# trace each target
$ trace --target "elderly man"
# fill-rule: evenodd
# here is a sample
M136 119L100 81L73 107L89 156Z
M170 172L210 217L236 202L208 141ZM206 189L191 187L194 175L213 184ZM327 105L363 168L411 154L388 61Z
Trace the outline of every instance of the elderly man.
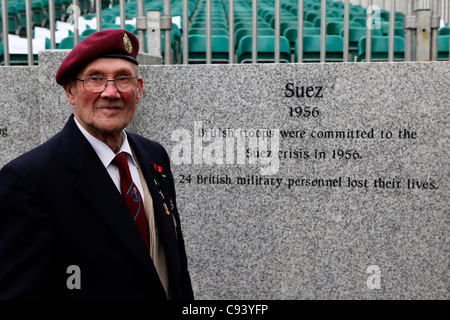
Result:
M79 43L69 54L60 66L56 76L57 83L62 85L73 108L73 114L61 132L44 144L7 164L0 172L0 299L22 298L27 299L194 299L188 270L184 242L176 203L174 185L168 155L160 144L123 130L131 120L143 89L143 80L138 76L137 57L139 46L137 38L126 30L110 30L95 33Z

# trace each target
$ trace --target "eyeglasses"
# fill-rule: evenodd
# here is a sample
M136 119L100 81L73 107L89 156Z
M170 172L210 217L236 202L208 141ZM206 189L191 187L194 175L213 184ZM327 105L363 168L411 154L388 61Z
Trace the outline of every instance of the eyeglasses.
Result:
M108 82L113 81L118 91L123 92L131 92L136 90L138 85L139 77L135 76L126 76L115 78L117 79L109 80L104 77L98 77L95 76L91 77L87 77L83 79L74 78L77 80L83 82L83 86L86 91L96 93L100 93L107 89Z

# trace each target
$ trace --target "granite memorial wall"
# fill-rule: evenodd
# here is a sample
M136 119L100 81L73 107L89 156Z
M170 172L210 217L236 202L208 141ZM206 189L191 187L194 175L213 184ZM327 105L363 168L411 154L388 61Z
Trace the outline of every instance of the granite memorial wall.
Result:
M425 63L396 63L170 66L141 65L139 73L144 79L144 94L129 130L160 142L167 150L171 158L195 295L199 299L449 299L449 157L450 62ZM64 91L53 79L63 54L50 50L41 53L39 67L0 67L0 166L48 139L61 129L71 113Z

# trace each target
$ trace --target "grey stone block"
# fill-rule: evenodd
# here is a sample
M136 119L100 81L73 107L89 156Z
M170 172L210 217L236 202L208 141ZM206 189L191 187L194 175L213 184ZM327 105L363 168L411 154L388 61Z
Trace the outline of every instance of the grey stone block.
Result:
M449 82L450 62L426 63L293 64L286 65L140 66L140 74L144 79L144 93L134 118L128 129L163 144L171 157L193 285L197 299L449 299L449 277L448 262L449 242L448 199L449 181ZM58 51L42 52L39 67L0 67L0 165L45 141L61 129L71 112L65 93L54 81L56 70L66 53Z
M247 65L144 67L145 95L133 122L135 131L163 143L172 159L194 286L198 298L211 299L448 299L448 267L448 164L449 63L366 63L359 64ZM238 150L238 136L248 135L243 152ZM272 135L267 139L250 139L259 133ZM275 169L267 176L261 169Z

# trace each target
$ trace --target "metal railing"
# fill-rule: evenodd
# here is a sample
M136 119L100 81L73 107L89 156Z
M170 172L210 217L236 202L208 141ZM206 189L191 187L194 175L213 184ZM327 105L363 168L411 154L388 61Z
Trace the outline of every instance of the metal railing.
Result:
M155 52L150 49L157 41L149 35L154 30L164 31L164 48L171 48L172 31L171 0L163 0L163 15L155 19L145 12L145 0L136 0L137 9L136 20L137 35L141 44L146 42L147 31L147 51ZM274 4L274 49L273 62L280 63L281 32L280 27L282 21L281 10L281 0L248 1L251 12L252 30L252 38L251 63L258 63L258 42L259 38L258 23L260 17L258 13L260 3ZM407 0L404 22L404 61L427 60L427 56L423 57L417 51L420 36L417 31L420 13L416 10L427 1ZM448 21L450 16L450 9L449 0L428 0L431 10L423 19L430 22L428 26L431 40L429 60L436 61L438 54L438 33L441 10ZM228 60L230 64L236 63L235 12L235 0L221 1L228 14ZM182 20L181 54L183 64L189 64L189 28L193 18L190 14L189 0L182 0ZM305 5L308 0L298 0L289 3L297 6L297 16L298 26L296 43L297 49L297 62L304 63L304 41ZM354 1L351 2L367 5L367 22L365 42L365 61L372 62L372 42L373 22L377 18L373 0ZM320 6L320 63L327 63L327 10L331 0L315 0ZM197 4L206 3L205 64L213 63L212 44L213 40L212 25L214 18L212 10L212 0L199 0ZM1 0L2 8L1 12L2 20L3 64L7 66L11 64L10 54L9 31L8 0ZM33 23L32 0L24 0L26 8L25 12L27 49L27 64L32 66L35 62L33 51ZM350 1L351 0L335 1L342 2L344 23L342 34L343 42L342 61L349 62ZM80 40L79 25L80 12L79 7L79 0L72 0L74 4L64 9L69 13L74 26L73 38L75 46ZM56 49L55 0L48 0L49 34L49 48ZM395 61L395 19L391 18L389 22L389 45L387 61L391 62ZM102 0L91 0L91 10L96 12L97 30L102 30ZM126 29L126 0L114 0L119 2L120 22L120 28ZM169 64L177 61L173 56L172 50L164 50L164 63ZM383 0L389 6L388 10L394 18L396 10L396 0ZM141 45L141 51L145 51L145 46ZM157 49L160 53L161 44Z

